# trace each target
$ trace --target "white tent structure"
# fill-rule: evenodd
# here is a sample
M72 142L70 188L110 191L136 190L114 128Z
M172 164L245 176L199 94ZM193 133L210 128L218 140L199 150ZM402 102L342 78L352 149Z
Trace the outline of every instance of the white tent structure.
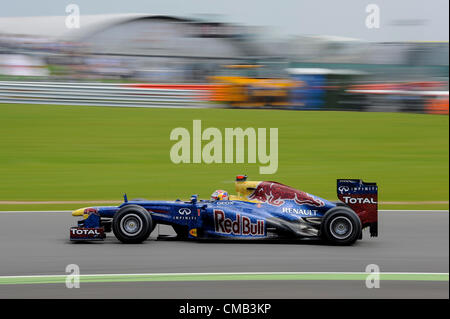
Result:
M69 16L47 16L25 17L0 17L0 34L11 36L15 36L38 37L56 40L69 40L91 30L110 24L113 24L130 19L148 16L143 14L104 14L100 15L80 15L80 29L69 29L66 25L66 20Z

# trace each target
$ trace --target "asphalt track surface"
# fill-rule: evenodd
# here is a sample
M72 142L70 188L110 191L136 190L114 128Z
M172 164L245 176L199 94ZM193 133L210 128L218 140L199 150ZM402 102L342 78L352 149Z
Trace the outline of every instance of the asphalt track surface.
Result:
M0 213L0 276L55 275L64 275L67 264L78 264L82 274L207 273L264 272L364 272L368 264L378 264L381 272L418 273L449 273L449 213L445 212L384 211L380 213L380 237L371 239L366 232L364 239L349 247L328 246L319 242L279 243L163 241L155 238L158 227L147 242L137 245L121 245L110 232L105 242L71 243L68 239L69 227L76 224L76 219L68 213L56 212L22 212ZM234 280L226 281L117 282L81 283L80 289L67 289L65 284L14 284L0 285L0 298L449 298L449 281L428 281L402 280L381 281L379 289L367 289L363 280ZM171 228L160 226L159 233L171 234Z

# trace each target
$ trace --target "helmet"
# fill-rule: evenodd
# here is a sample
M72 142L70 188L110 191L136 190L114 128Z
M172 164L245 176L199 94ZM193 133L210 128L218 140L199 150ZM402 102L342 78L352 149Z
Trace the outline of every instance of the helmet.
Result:
M211 200L228 200L229 198L229 197L227 192L223 190L216 190L211 196Z

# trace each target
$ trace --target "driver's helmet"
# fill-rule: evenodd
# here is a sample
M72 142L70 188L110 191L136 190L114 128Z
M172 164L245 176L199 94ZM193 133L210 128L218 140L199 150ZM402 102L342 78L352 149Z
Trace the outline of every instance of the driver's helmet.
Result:
M227 192L223 190L217 190L213 192L211 196L211 200L228 200L229 198L229 196Z

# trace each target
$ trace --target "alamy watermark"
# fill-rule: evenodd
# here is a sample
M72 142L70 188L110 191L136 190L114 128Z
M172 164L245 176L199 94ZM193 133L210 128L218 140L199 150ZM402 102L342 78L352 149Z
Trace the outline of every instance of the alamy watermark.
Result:
M68 264L65 269L66 275L67 273L65 283L67 288L71 289L72 288L80 288L80 269L78 265L76 264Z
M376 29L380 28L380 7L376 4L368 4L365 9L368 14L365 20L365 24L368 29Z
M367 288L371 289L374 288L380 288L380 269L378 265L374 264L369 264L368 266L367 264L365 271L369 275L366 277L366 281L365 283Z
M218 163L245 163L245 140L247 140L247 163L260 163L259 170L259 174L273 174L277 172L278 166L278 128L270 128L268 136L266 128L254 128L250 127L245 129L239 127L235 128L225 128L223 133L217 128L213 127L209 127L203 130L201 120L193 120L192 134L188 129L181 127L176 128L171 131L170 136L170 141L177 141L172 147L170 151L170 158L172 162L176 164L183 163L203 163L207 164ZM209 141L204 145L201 143L205 141ZM267 148L267 138L269 141Z
M70 4L66 6L65 11L67 15L65 20L65 24L66 28L71 29L79 29L80 27L80 9L78 5L76 4Z

